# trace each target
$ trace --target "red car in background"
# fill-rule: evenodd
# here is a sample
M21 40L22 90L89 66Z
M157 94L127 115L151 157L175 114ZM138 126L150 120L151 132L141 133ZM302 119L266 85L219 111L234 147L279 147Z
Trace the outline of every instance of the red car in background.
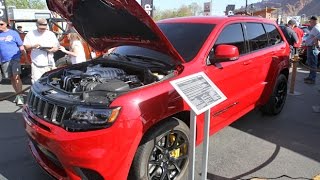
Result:
M70 21L86 41L98 51L116 47L112 53L84 63L63 67L47 73L31 87L23 114L26 124L25 128L30 140L29 146L33 155L41 166L57 179L73 179L116 180L135 179L162 180L187 179L189 158L188 160L190 108L171 85L170 81L203 71L221 90L228 97L225 101L211 109L212 120L210 134L213 134L241 117L255 108L260 108L265 113L273 115L280 113L285 103L287 92L287 81L289 73L289 46L278 26L272 21L262 18L241 16L219 17L188 17L163 20L155 24L135 0L75 0L71 1L57 0L47 0L49 9L55 11ZM204 115L199 115L197 119L197 144L201 143L203 138Z

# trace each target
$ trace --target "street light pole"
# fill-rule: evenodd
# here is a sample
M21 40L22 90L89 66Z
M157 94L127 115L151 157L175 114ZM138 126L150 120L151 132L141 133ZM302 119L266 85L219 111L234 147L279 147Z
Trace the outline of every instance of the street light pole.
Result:
M212 0L210 0L210 14L212 17L213 13L213 9Z
M248 10L247 12L248 3L248 0L246 0L245 12L247 15Z

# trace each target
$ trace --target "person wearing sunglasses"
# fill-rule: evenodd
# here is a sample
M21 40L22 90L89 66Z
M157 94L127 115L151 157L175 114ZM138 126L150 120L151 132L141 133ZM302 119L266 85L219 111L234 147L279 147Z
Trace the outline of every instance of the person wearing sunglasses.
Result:
M58 50L60 45L58 40L54 33L48 30L47 29L47 20L43 18L39 18L36 22L37 29L32 31L29 31L26 35L24 39L24 43L23 44L26 50L31 50L31 79L32 83L36 82L44 73L51 70L55 68L55 64L53 56L54 56L54 52Z
M27 55L26 55L22 40L17 32L8 28L8 23L5 19L0 19L0 59L1 69L3 74L5 78L10 78L11 82L12 85L16 93L21 93L22 89L22 83L20 78L21 70L20 60L21 54L24 54L27 60ZM18 94L15 99L14 102L18 105L22 105L24 104L24 100L22 95Z

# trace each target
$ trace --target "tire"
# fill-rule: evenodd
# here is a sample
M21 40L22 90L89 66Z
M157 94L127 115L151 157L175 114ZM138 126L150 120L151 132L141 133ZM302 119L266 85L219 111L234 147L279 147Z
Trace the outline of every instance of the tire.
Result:
M0 69L0 84L2 81L2 71Z
M278 77L274 87L273 92L270 98L267 103L261 109L262 112L269 115L275 115L279 114L282 110L284 106L286 100L287 92L287 79L284 74L280 74Z
M69 60L65 57L63 57L59 59L55 62L56 67L59 68L65 66L71 65L72 64L70 60Z
M171 118L164 122L157 125L149 131L143 138L139 146L134 158L130 171L128 178L130 180L174 180L187 179L188 170L187 172L189 160L188 156L189 138L189 129L187 125L179 119L175 118Z

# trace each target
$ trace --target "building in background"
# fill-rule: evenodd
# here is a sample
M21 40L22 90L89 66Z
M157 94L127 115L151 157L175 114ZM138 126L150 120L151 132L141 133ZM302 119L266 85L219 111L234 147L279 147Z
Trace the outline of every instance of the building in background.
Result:
M278 9L274 8L267 7L265 8L260 9L256 10L252 8L246 12L245 10L239 10L235 11L235 14L238 15L245 15L256 16L265 18L273 20L277 20L278 17L273 15L273 12Z

